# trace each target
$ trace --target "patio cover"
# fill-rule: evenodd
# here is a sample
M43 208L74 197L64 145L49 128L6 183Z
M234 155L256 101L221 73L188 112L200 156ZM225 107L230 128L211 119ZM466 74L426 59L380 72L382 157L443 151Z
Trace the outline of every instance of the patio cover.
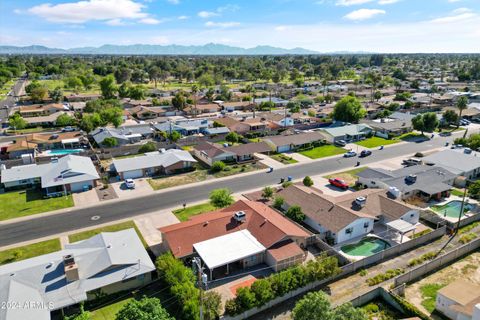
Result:
M77 143L79 142L79 138L72 138L70 139L64 139L61 141L63 145L64 144L73 143Z
M392 221L387 223L386 225L391 228L401 233L402 234L404 234L417 228L416 227L415 225L403 220L399 219Z
M247 230L242 230L197 243L192 246L210 270L245 258L265 251L267 249Z

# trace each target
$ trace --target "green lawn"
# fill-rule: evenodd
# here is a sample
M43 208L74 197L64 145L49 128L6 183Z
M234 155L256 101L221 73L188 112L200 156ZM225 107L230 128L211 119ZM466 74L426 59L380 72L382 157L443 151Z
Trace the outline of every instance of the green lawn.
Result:
M269 156L275 160L284 164L291 164L298 163L298 161L289 156L282 154L274 154Z
M0 195L0 221L15 218L61 209L74 206L73 197L70 195L66 197L64 196L56 198L43 199L41 192L34 190L22 190L18 191L8 192Z
M465 192L461 190L456 188L454 188L450 191L451 195L452 195L460 197L463 197L464 193Z
M107 305L99 309L92 311L90 311L90 320L114 320L116 315L118 311L120 311L124 305L125 305L133 299L135 299L131 297L127 298L119 301L112 304Z
M435 304L437 293L441 288L445 287L445 284L440 284L437 283L433 284L429 284L423 285L420 289L422 296L423 299L421 303L423 307L431 313L435 310Z
M316 159L326 157L342 154L346 152L346 150L342 148L337 147L333 145L325 145L317 147L316 147L312 149L299 152L299 153L312 159Z
M62 248L61 247L59 239L53 239L28 245L14 248L3 251L0 252L0 265L22 260L58 251Z
M397 137L393 138L396 140L401 140L406 141L421 137L427 138L426 137L426 136L419 133L409 132L411 133L406 133Z
M1 88L0 86L0 95L5 95L12 90L12 86L16 83L15 82L13 79L9 79Z
M72 234L68 236L70 244L72 243L90 238L93 236L102 232L114 232L123 230L131 228L134 228L145 247L148 246L145 241L142 235L133 221L127 221L122 223L111 225L99 228L78 233Z
M50 128L36 127L34 128L27 128L19 130L7 130L7 134L15 135L16 134L36 133L39 132L45 132L59 130L58 128Z
M184 209L182 208L176 209L172 211L175 215L180 221L186 221L188 220L190 216L201 214L207 212L214 211L216 208L212 205L209 203L202 203L204 204L200 204L192 206L188 206Z
M378 137L374 137L368 138L364 140L356 142L356 144L362 146L366 148L372 148L379 147L383 145L387 145L394 144L400 142L399 140L391 140Z

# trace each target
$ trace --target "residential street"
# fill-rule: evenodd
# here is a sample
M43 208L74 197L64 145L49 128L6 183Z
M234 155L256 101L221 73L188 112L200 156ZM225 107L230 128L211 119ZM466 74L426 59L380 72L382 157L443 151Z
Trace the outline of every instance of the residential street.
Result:
M219 188L228 188L235 193L242 192L268 185L279 184L280 178L290 176L294 179L300 179L307 175L312 176L341 170L353 167L360 158L332 158L276 169L271 173L266 173L266 170L254 174L213 181L199 185L185 186L180 191L176 189L142 197L127 199L121 201L107 202L98 206L79 209L73 209L67 212L34 218L23 221L10 223L8 221L0 223L0 246L5 246L91 226L133 217L155 211L181 205L206 200L211 190ZM374 150L371 156L360 160L362 165L402 156L410 157L417 152L443 147L447 141L451 143L454 138L462 135L463 131L449 137L436 137L432 140L419 143L411 142L387 147L383 150ZM92 216L99 216L99 218L92 220Z
M12 91L12 95L8 95L4 100L0 101L0 126L1 128L1 123L7 122L8 118L9 109L4 109L4 106L8 106L8 108L11 108L16 103L15 98L22 94L23 92L26 81L25 79L20 79L18 80L17 80L14 86Z

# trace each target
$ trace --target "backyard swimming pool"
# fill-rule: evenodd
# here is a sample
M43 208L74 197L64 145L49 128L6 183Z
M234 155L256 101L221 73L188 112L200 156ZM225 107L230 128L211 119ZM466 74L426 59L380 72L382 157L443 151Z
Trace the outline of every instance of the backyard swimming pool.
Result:
M392 246L388 242L382 239L374 237L366 237L356 243L352 244L348 244L341 247L341 251L348 255L353 256L370 256L384 250Z
M85 151L82 149L51 149L53 150L49 150L45 151L45 154L50 155L64 155L78 153Z
M432 206L431 209L436 213L441 216L444 216L452 218L458 218L460 212L462 201L458 200L454 200L442 205ZM472 204L466 203L463 210L462 217L467 212L473 209L474 206Z

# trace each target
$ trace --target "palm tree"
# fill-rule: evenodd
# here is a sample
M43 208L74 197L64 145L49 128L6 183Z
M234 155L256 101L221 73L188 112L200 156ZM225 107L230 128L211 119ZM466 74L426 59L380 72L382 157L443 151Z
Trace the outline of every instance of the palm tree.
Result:
M195 119L197 115L197 94L199 90L198 86L194 84L191 88L191 92L193 96L194 102L194 108L195 110L194 115Z
M252 94L253 104L253 118L255 118L255 113L256 109L255 102L255 88L251 85L250 84L245 87L245 92L249 94Z
M459 115L457 124L457 128L459 127L461 118L462 118L462 114L463 110L467 109L468 103L468 98L465 96L460 96L456 103L456 106L459 110Z

